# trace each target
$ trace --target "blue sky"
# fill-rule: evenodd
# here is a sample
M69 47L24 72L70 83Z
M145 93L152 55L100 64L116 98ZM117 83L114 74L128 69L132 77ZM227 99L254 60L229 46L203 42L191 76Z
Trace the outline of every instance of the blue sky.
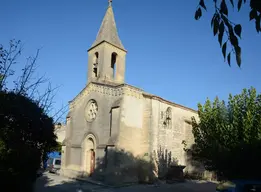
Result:
M233 56L231 68L224 62L219 45L210 28L210 11L204 14L200 21L194 21L194 14L198 1L180 1L166 0L162 1L136 0L114 0L113 5L115 17L120 37L125 47L128 51L126 66L126 82L169 100L196 109L198 102L204 102L208 96L212 100L216 95L225 100L229 93L235 94L240 93L243 88L255 87L259 93L261 89L261 65L259 57L261 52L261 37L256 33L253 22L249 22L247 9L243 9L242 13L238 14L232 11L232 16L236 22L240 21L243 27L242 39L239 43L242 47L242 69L237 67ZM38 64L38 74L46 74L54 86L60 86L56 96L54 107L58 109L62 104L66 104L78 94L86 86L87 76L87 50L94 41L107 7L107 0L80 0L76 1L52 0L39 1L31 0L1 0L0 13L1 22L0 31L0 43L6 45L10 39L14 38L24 43L24 51L16 67L22 66L26 57L35 54L37 48L41 48Z

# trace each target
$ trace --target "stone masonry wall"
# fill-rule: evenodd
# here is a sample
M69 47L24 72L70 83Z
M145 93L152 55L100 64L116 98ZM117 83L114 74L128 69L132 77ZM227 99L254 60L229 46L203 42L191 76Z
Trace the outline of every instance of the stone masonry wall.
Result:
M144 114L144 104L143 100L142 93L137 93L137 95L125 95L123 101L121 110L120 125L120 130L119 135L118 142L117 146L127 151L132 153L135 157L137 155L142 156L147 154L145 153L148 153L149 144L148 143L148 131L147 126L144 126Z
M191 119L192 116L198 116L195 112L189 110L183 109L173 105L167 104L158 100L152 100L152 130L153 150L156 151L160 149L165 152L167 149L167 153L170 153L172 158L178 159L178 164L182 165L186 165L186 155L183 149L184 147L182 143L183 140L188 140L187 143L193 143L194 141L193 136L191 130L191 125L187 126L186 121ZM169 127L164 126L164 115L161 114L166 111L169 106L171 109L171 126Z

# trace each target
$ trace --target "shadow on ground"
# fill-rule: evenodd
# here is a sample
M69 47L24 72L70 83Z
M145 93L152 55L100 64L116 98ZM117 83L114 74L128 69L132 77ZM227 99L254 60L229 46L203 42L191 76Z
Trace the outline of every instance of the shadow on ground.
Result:
M151 158L148 154L146 154L137 157L130 153L123 150L118 150L112 147L107 149L105 157L97 160L97 165L91 177L87 177L83 174L78 177L82 180L74 180L55 174L45 173L37 179L35 187L35 192L79 192L102 191L134 192L145 191L161 191L166 192L170 191L189 192L208 192L215 191L216 184L211 182L203 182L189 181L170 184L166 184L167 176L172 165L178 165L178 161L172 156L171 152L165 149L161 148L157 151L156 150ZM175 178L174 182L179 181L184 181L184 179ZM101 183L105 184L107 185L102 185Z
M91 186L87 183L80 181L70 179L53 174L48 173L44 173L44 175L38 178L35 184L35 192L87 192L94 191L92 190L96 187L97 188L98 186Z
M85 181L80 181L68 179L64 177L57 175L46 173L43 176L38 178L35 185L35 192L92 192L96 192L94 191L101 192L133 192L131 191L138 192L154 192L158 191L169 192L175 191L184 192L210 192L215 191L216 184L211 182L188 181L181 183L170 184L166 184L162 182L155 184L148 185L134 184L130 186L120 187L109 187L101 186L89 183Z

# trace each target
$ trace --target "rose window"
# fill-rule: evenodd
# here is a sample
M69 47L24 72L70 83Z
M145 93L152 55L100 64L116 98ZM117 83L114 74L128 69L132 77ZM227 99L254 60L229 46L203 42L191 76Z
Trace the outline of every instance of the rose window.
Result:
M98 106L96 101L94 100L90 100L87 105L86 110L85 112L87 113L85 114L86 116L87 121L91 122L96 118L98 111Z

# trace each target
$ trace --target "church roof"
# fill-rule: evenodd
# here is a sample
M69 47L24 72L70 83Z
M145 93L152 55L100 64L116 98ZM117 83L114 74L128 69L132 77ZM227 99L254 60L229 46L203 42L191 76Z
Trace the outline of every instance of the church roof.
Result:
M91 48L92 48L105 41L121 49L125 50L125 49L118 35L118 33L115 20L113 11L111 3L111 1L109 1L109 5L107 9L106 13L104 17L98 33L96 39L92 45Z

